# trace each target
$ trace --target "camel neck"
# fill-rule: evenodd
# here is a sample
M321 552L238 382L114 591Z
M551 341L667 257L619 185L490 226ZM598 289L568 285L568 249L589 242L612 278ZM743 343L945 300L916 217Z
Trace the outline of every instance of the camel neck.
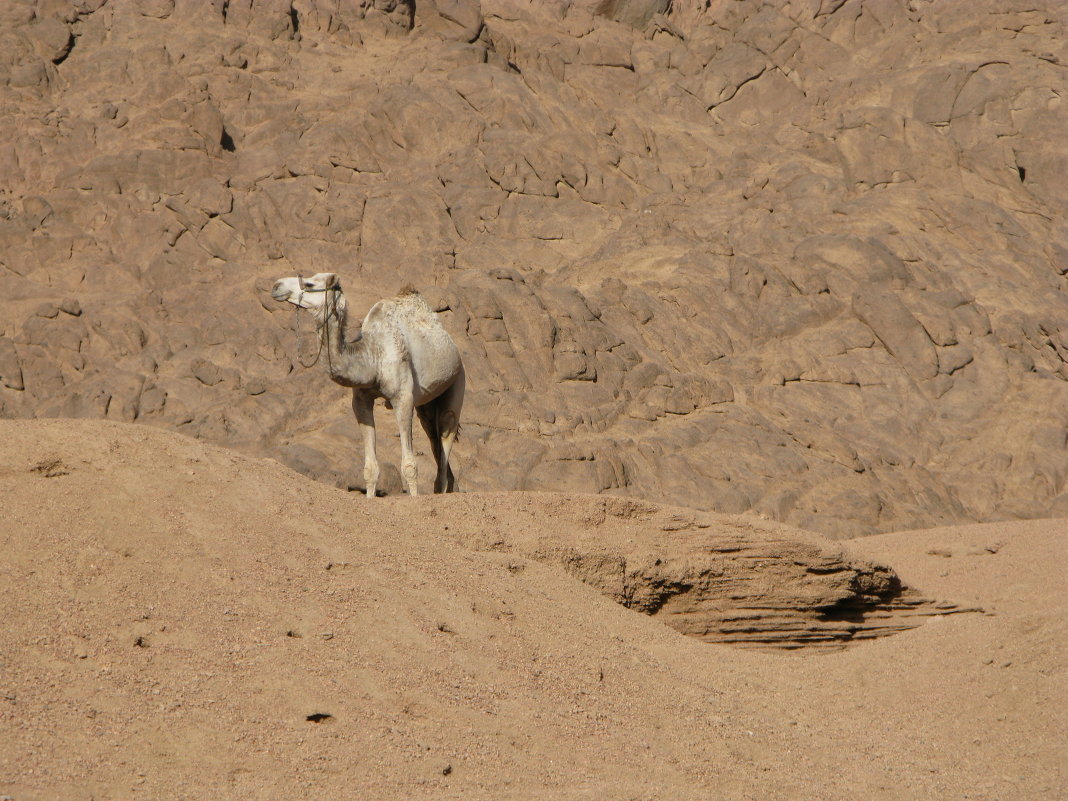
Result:
M367 386L374 383L377 372L361 332L353 343L347 342L347 307L339 296L339 302L331 308L319 326L319 335L322 346L324 361L331 379L344 386L354 387Z

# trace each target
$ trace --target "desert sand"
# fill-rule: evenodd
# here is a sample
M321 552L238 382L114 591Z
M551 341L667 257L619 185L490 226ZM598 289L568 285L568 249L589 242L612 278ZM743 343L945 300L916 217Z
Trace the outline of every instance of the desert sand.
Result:
M0 792L21 801L104 798L649 799L1052 799L1064 794L1066 748L1066 520L1010 522L895 533L835 542L808 535L807 544L892 566L908 587L977 611L930 616L911 630L837 647L751 648L704 642L615 602L561 568L549 550L539 559L503 544L512 529L583 552L572 529L605 499L591 496L538 496L556 510L531 522L522 492L371 500L308 479L269 459L249 458L172 433L126 424L72 421L2 422L2 641L0 689ZM610 514L599 524L603 543L625 540L630 518ZM737 520L706 514L703 535L714 541ZM455 532L473 528L501 534L466 546ZM679 517L680 510L641 503L644 513Z

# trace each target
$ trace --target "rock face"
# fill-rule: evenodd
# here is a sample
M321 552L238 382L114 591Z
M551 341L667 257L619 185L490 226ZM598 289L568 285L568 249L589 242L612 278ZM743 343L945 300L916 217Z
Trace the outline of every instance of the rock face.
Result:
M0 304L0 415L98 417L146 422L276 458L325 481L357 485L359 444L343 390L297 365L293 313L269 300L272 279L297 273L338 272L357 315L408 281L421 287L461 346L469 376L463 439L455 452L464 489L545 489L634 495L731 514L748 510L834 534L1068 513L1066 435L1068 408L1068 247L1064 95L1065 30L1057 4L997 2L524 2L517 0L334 3L323 0L11 1L0 12Z

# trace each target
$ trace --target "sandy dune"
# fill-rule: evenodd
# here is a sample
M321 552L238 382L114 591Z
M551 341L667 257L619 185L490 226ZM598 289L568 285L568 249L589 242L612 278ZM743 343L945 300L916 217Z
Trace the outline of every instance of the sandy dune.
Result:
M0 567L0 793L21 801L104 798L647 799L1051 799L1065 788L1066 520L1018 522L896 533L832 544L808 534L809 542L893 567L906 584L933 598L984 611L931 617L912 630L839 649L755 650L702 642L613 602L551 561L461 541L455 531L480 526L507 534L532 522L518 511L525 495L504 494L370 501L301 477L272 460L252 459L166 431L107 422L3 421L0 484L2 563ZM560 495L534 535L566 545L591 498ZM731 520L708 516L710 538ZM608 518L603 528L610 539L626 521Z

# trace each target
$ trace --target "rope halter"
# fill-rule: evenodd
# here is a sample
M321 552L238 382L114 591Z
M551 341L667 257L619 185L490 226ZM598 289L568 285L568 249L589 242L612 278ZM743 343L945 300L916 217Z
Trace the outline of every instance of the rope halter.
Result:
M337 297L341 290L340 282L336 281L329 286L318 288L305 288L303 277L297 274L299 294L294 307L295 319L294 326L296 341L296 355L298 363L306 369L315 366L321 357L324 339L329 338L329 322L332 314L336 314L337 308ZM332 292L336 293L327 297L324 305L327 307L324 315L323 326L325 330L325 336L319 335L319 345L315 358L309 363L305 363L300 355L300 315L302 298L304 293L322 293L324 292ZM332 372L332 364L328 347L328 365Z

